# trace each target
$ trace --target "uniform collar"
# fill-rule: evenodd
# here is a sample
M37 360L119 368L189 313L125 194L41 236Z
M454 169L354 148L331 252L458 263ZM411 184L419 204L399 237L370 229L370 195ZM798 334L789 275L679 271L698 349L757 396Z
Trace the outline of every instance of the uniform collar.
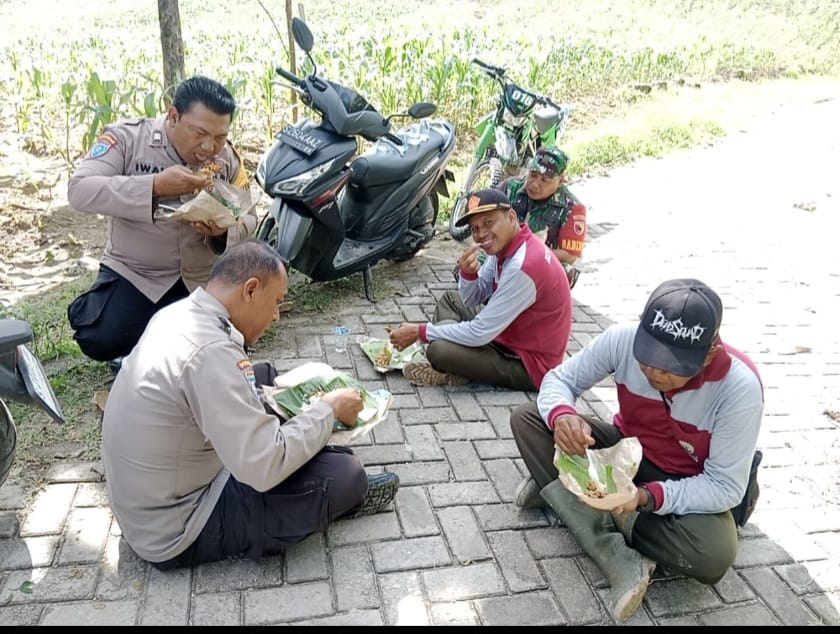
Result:
M728 372L731 366L732 359L722 341L719 339L714 343L721 345L721 349L717 354L709 365L705 367L684 386L678 390L667 392L664 394L671 400L674 395L684 391L695 390L700 388L707 382L714 382L722 380Z
M155 118L152 127L152 131L150 139L150 147L163 148L170 157L179 163L186 166L187 162L183 159L177 151L174 145L171 144L167 135L167 127L168 115L166 113Z
M163 114L154 119L150 141L150 147L169 147L169 142L166 131L166 124L168 116L169 115Z
M191 293L190 299L203 311L215 315L218 319L219 326L221 330L228 334L231 339L244 348L245 343L244 336L235 326L231 320L229 312L222 302L221 302L202 287L198 287Z

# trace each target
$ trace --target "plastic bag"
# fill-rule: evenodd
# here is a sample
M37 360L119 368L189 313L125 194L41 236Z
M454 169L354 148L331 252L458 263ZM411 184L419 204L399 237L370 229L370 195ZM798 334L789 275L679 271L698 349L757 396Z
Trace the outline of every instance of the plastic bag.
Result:
M309 362L276 377L272 386L261 386L269 406L284 418L296 416L310 407L319 399L321 393L342 387L352 387L358 389L363 400L364 407L357 417L356 427L349 428L336 419L329 444L343 444L367 433L380 422L385 419L393 401L391 393L385 390L368 391L357 379L326 364L318 362Z
M634 499L638 490L632 481L638 470L642 456L641 445L637 437L626 437L611 447L587 451L587 457L583 457L564 453L559 448L555 449L554 463L558 470L559 478L567 489L578 497L583 503L600 510L610 510Z
M205 222L212 221L221 228L228 228L235 225L239 217L251 211L259 201L260 192L250 188L241 188L219 179L214 179L211 191L205 190L200 191L197 195L176 208L160 206L156 209L154 215L155 219L173 219L185 222Z
M394 370L402 370L408 362L425 360L425 354L421 344L417 341L400 352L388 340L376 339L365 336L358 336L357 342L365 354L372 362L376 371L384 373Z

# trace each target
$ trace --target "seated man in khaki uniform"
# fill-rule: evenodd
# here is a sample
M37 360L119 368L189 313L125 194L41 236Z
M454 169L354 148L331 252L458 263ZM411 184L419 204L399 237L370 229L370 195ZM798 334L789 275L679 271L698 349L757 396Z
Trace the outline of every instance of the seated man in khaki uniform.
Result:
M365 515L385 510L397 493L400 478L391 472L367 475L364 466L349 447L328 445L336 419L352 427L364 405L360 393L351 387L331 390L300 415L283 421L268 411L260 385L271 384L277 371L268 363L252 363L244 350L255 343L278 314L289 284L281 258L264 242L247 240L229 248L215 263L207 285L157 312L116 376L104 412L102 428L102 455L111 506L127 544L142 558L163 571L241 555L259 560L326 528L339 517Z

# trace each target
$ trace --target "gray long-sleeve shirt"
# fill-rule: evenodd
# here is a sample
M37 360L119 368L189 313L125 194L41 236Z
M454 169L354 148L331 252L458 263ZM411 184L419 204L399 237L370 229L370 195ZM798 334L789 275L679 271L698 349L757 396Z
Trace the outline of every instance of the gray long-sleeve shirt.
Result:
M153 221L153 175L173 165L185 163L166 137L166 114L154 119L144 118L121 121L106 127L88 154L79 164L68 184L68 201L76 211L107 216L107 240L101 262L125 278L153 302L157 302L180 276L190 291L206 282L217 255L210 240L196 231L188 224L172 220ZM221 169L217 176L238 186L247 186L247 176L232 145L228 143L214 160ZM256 227L257 217L255 210L250 210L237 225L227 230L227 245L249 237ZM180 206L181 200L176 198L158 201Z
M574 402L586 391L611 374L615 380L619 407L613 421L625 437L637 436L641 444L645 458L667 473L684 476L682 479L648 483L658 514L719 513L736 506L744 496L763 411L763 390L757 370L747 356L727 344L702 371L683 387L672 392L660 393L649 384L632 352L637 323L612 325L592 340L579 352L546 374L537 401L541 416L553 429L553 421L560 414L575 413Z
M323 401L281 425L277 417L266 412L257 389L251 364L244 351L244 336L230 323L228 312L219 301L200 288L187 297L155 313L140 341L123 363L110 392L103 417L102 452L112 509L127 542L145 561L163 562L181 553L198 537L213 509L230 474L259 491L268 490L284 480L321 450L330 438L335 420L332 408Z

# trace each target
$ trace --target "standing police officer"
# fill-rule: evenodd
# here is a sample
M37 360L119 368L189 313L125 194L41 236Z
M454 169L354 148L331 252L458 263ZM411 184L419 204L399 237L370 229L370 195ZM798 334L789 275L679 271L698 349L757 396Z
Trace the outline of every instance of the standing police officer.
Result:
M68 308L68 319L81 350L92 359L111 362L118 369L120 359L131 351L153 314L168 304L187 296L191 290L206 283L213 263L229 244L248 238L258 224L255 210L243 215L229 230L210 222L155 221L154 212L160 203L179 206L184 195L191 195L211 184L213 177L247 188L250 179L228 137L236 103L230 92L218 82L198 75L180 83L168 112L155 118L135 118L106 126L72 176L68 188L68 203L79 212L107 215L107 241L97 277L89 289L71 302Z

